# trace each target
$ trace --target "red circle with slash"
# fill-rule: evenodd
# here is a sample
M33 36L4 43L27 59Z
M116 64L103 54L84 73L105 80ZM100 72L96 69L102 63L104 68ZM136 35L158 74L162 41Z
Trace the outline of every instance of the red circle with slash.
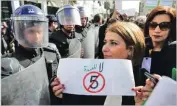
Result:
M86 91L90 92L91 93L98 93L102 91L104 89L105 85L105 79L103 75L101 73L97 72L94 71L93 73L93 71L88 73L84 76L83 81L83 85ZM95 91L92 90L91 87L97 80L100 76L103 82L101 88ZM89 85L90 86L86 85L86 80L89 76L93 76L91 75L97 75L97 76L92 82L91 81Z

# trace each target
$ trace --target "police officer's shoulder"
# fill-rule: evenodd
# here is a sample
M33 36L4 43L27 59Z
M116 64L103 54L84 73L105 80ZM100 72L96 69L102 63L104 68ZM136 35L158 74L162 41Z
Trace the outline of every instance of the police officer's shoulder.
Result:
M89 28L94 28L94 24L90 24Z
M58 59L61 58L61 56L58 49L57 48L55 44L51 43L49 43L47 47L43 47L44 56L46 57L47 61L54 61L57 57Z
M59 51L54 43L49 43L47 47L43 47L43 50L47 52L58 53L59 55Z
M9 76L20 71L24 68L19 62L16 58L12 57L5 57L1 58L1 74L2 78Z
M80 41L82 42L84 38L81 33L75 32L75 38L76 38Z
M55 43L52 41L58 42L62 42L65 38L66 40L66 37L62 31L63 30L58 30L55 32L53 32L49 38L49 42Z
M43 48L45 50L55 51L58 50L55 44L51 43L49 43L48 46Z
M1 55L1 58L9 57L13 57L14 53L8 53Z
M91 23L87 23L87 28L90 28L92 24Z

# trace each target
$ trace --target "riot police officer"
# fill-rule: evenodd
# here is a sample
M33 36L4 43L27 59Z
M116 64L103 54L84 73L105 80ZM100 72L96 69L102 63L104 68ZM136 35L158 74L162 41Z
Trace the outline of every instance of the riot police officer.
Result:
M87 35L87 33L91 24L89 23L88 19L89 15L85 8L83 6L79 6L77 7L79 10L79 12L81 20L81 27L80 25L76 25L76 29L75 27L77 33L83 34L82 35L83 39L82 37L83 40Z
M15 34L15 38L19 45L17 47L15 52L14 53L5 55L0 58L2 59L1 74L2 78L6 77L7 78L13 74L18 73L23 70L32 65L42 57L44 57L46 61L45 60L46 66L47 72L46 72L48 76L47 80L50 80L55 74L57 70L59 60L60 56L59 53L54 44L49 44L48 41L48 20L41 9L35 6L31 5L24 5L17 8L14 12L14 13L11 18L12 18L13 28ZM20 101L25 103L18 103L20 104L33 104L38 105L39 101L36 101L28 99L27 103L26 102L27 101ZM40 70L40 67L44 67L42 66L38 67L35 67L36 71ZM2 100L3 104L9 103ZM33 79L33 76L29 76L29 78ZM14 82L9 82L6 84L10 84ZM18 100L14 100L14 101L19 102ZM23 95L23 91L22 89L22 93ZM39 76L41 75L36 75ZM21 88L24 89L26 88ZM46 103L49 104L51 103Z
M54 32L58 30L58 26L57 19L55 15L47 15L48 21L49 19L48 25L49 23L49 36Z
M69 40L76 38L81 39L82 37L82 35L75 32L75 25L81 25L80 16L77 8L71 5L65 5L59 9L56 14L58 20L60 24L60 31L59 29L56 33L55 31L51 36L50 35L49 42L55 43L60 53L62 58L65 58L69 56Z

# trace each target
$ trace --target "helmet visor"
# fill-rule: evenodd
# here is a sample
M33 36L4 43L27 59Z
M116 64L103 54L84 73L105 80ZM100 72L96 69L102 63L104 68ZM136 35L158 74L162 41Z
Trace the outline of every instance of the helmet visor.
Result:
M28 48L37 48L46 47L48 44L48 22L46 21L29 20L28 20L15 20L13 24L14 24L15 37L19 44L20 44Z
M77 9L73 8L66 8L62 10L57 13L57 17L59 21L60 24L63 25L81 25L80 15Z

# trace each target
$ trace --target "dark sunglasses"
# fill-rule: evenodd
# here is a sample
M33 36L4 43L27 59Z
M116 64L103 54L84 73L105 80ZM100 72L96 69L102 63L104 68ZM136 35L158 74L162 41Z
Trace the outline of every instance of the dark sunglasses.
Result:
M154 22L150 22L149 25L149 29L150 29L154 30L158 25L160 29L160 30L165 31L169 29L170 27L170 22L162 22L158 24L159 23Z

